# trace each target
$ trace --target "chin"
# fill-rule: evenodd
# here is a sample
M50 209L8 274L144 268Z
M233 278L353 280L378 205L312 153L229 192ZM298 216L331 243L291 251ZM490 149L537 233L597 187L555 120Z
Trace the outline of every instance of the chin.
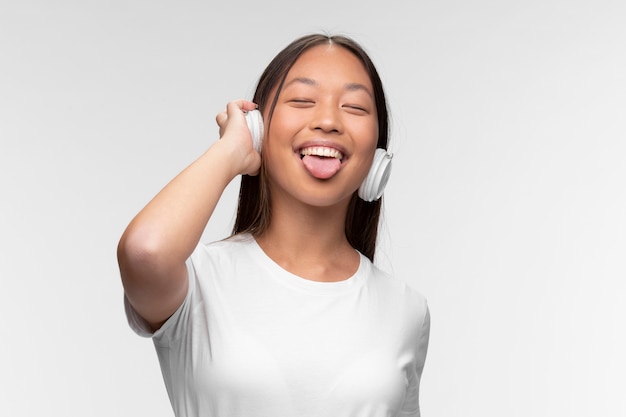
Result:
M354 192L333 192L321 190L313 193L306 193L306 195L300 195L296 197L303 203L310 206L322 208L335 208L338 206L347 206Z

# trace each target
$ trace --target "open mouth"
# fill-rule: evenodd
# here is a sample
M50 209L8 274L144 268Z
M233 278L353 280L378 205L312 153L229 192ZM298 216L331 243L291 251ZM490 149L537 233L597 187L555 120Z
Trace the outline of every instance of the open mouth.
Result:
M306 156L315 156L323 158L332 158L340 160L338 161L343 161L344 156L341 152L336 149L327 147L309 147L300 149L300 156L302 160Z
M328 179L334 176L341 168L344 157L343 153L334 148L319 146L313 146L300 149L300 157L307 171L314 177L320 179Z

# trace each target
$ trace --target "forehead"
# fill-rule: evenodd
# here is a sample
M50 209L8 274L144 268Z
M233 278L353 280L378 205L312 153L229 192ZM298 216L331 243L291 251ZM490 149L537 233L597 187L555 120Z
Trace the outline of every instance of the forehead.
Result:
M357 83L362 84L371 89L372 85L370 77L361 61L354 53L343 47L333 44L325 44L313 47L305 52L297 59L292 67L289 71L286 78L286 83L297 78L307 78L321 84L326 83L338 82L343 84L348 83Z

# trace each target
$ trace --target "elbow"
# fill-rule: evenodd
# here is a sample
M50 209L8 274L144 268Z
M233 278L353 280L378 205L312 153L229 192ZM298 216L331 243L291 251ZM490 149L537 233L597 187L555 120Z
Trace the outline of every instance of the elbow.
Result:
M129 281L133 282L151 277L158 276L158 271L168 270L168 251L164 242L165 239L161 238L153 231L135 228L131 225L123 234L118 244L117 251L117 258L123 284L126 285Z
M124 293L139 315L149 322L153 329L157 329L175 311L185 298L187 289L186 272L184 261L177 263L170 253L171 249L167 244L167 240L155 231L131 227L122 235L117 248L117 256Z

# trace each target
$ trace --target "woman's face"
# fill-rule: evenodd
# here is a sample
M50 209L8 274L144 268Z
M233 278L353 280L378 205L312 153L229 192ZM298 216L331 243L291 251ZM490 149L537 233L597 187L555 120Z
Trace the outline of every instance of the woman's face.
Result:
M377 111L371 81L361 62L354 54L339 46L330 44L313 47L300 56L288 73L276 105L263 147L263 155L273 198L294 198L306 204L316 206L332 206L339 203L346 203L365 177L370 167L377 143L378 131Z

